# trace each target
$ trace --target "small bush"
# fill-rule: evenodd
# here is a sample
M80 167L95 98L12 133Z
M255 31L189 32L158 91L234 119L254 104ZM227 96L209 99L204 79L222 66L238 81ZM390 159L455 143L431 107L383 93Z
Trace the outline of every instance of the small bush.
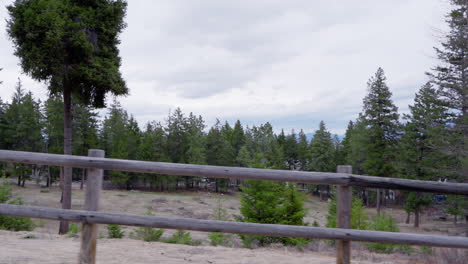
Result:
M165 231L164 229L157 229L149 227L140 227L134 232L136 233L130 235L130 237L137 239L143 240L147 242L152 242L160 240L160 239ZM145 215L151 216L155 216L152 212L151 207L148 207L146 212Z
M395 220L391 216L381 215L377 216L371 224L371 229L377 231L395 232L399 232L399 228ZM388 244L380 243L368 243L367 246L370 251L381 253L391 253L397 250L402 252L407 253L411 252L411 247L407 245Z
M108 233L108 238L113 239L119 239L124 237L124 233L121 229L120 225L113 224L109 224L107 227Z
M232 245L231 239L232 235L230 234L221 233L217 232L213 232L209 233L208 237L212 246L222 246L231 247ZM226 209L223 206L221 199L219 199L216 206L213 211L214 220L225 221L229 221L230 219Z
M432 251L433 253L432 247L428 246L421 246L419 247L422 253L426 255L432 255Z
M34 225L33 221L29 218L13 217L4 216L0 216L0 229L8 230L13 231L31 231L34 229Z
M2 184L0 184L0 203L4 203L8 201L11 197L12 188L11 185L4 183Z
M142 227L139 231L143 240L147 242L151 242L158 241L161 237L165 231L164 229L156 229L154 228ZM137 232L138 234L138 231Z
M216 232L210 232L208 236L210 240L210 244L213 246L222 246L231 247L232 245L232 243L230 241L231 236L227 234Z
M32 231L35 226L33 222L30 218L15 217L5 216L0 216L0 229L3 229L13 231ZM0 184L0 203L8 202L8 204L23 205L22 199L18 198L9 202L12 196L12 189L11 185L7 184Z
M351 228L353 229L364 230L368 229L368 217L361 199L357 198L353 198L351 212ZM334 195L330 204L329 204L326 227L333 228L337 228L337 205L336 198Z
M75 223L71 223L69 227L69 229L67 235L69 237L78 237L78 233L80 232L80 227Z
M164 242L169 243L176 244L193 245L197 245L202 244L198 241L196 241L192 240L191 233L183 230L177 230L173 235L172 237L165 240L164 241Z

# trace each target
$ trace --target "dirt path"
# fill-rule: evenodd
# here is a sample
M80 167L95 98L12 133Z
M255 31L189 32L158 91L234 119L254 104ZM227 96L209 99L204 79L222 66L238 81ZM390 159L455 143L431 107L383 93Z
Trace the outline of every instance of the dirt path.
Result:
M326 264L337 262L334 257L310 252L300 252L286 248L271 249L257 249L253 250L238 248L199 246L199 247L133 240L127 239L98 239L98 263L155 263L176 264L180 263L221 264L236 263L243 264L256 263L260 264L265 263ZM33 232L16 232L0 231L0 264L9 264L47 263L54 264L76 263L80 243L78 238L68 238ZM353 261L353 263L371 264L375 262L367 261ZM36 238L24 238L32 236Z

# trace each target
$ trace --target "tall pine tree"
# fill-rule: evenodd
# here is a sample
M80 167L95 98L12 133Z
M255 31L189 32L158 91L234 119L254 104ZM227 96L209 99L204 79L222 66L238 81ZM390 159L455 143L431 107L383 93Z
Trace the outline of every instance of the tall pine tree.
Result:
M404 118L407 122L404 129L404 134L401 141L402 172L406 177L421 180L437 180L437 177L443 176L444 166L445 168L449 165L446 155L439 150L446 131L446 126L447 108L440 103L438 94L431 84L427 82L417 93L414 100L414 104L409 106L410 110L409 114L404 115ZM431 200L427 195L420 193L411 193L406 201L405 209L408 213L413 212L415 216L414 226L418 227L419 223L421 208L429 203Z
M363 102L363 110L361 114L362 119L366 127L367 133L367 156L364 165L365 172L370 175L386 177L394 177L396 173L395 164L395 152L397 145L399 124L397 108L393 103L391 98L392 94L389 89L386 83L386 78L382 68L378 68L374 76L370 78L367 84L368 88L368 93ZM377 190L377 210L380 214L381 206L381 191Z
M441 43L441 48L435 48L440 64L434 68L430 74L438 88L444 105L448 107L452 115L449 119L451 125L448 131L450 132L445 146L444 151L458 160L458 164L452 168L453 171L463 178L460 180L466 180L468 176L468 70L468 0L451 0L453 8L448 15L446 20L450 29Z

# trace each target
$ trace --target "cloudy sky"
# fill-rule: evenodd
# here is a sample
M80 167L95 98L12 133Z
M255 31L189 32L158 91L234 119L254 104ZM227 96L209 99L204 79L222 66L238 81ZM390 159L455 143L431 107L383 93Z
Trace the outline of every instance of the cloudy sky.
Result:
M347 1L329 0L223 0L130 0L128 6L127 27L121 37L122 43L120 47L123 64L121 70L131 93L119 101L142 124L150 120L164 121L170 110L180 106L185 113L192 112L202 115L209 126L218 118L232 122L238 119L248 125L271 122L276 130L304 129L308 133L316 129L322 119L333 133L344 133L348 120L356 118L361 109L367 81L379 66L384 68L394 100L403 113L416 91L426 80L424 73L436 63L433 50L445 30L444 17L449 9L447 0L352 0ZM18 76L23 81L24 87L43 100L47 97L47 86L32 80L22 73L5 30L6 11L4 6L13 1L3 0L0 12L0 67L5 68L0 73L0 97L5 100L11 98Z

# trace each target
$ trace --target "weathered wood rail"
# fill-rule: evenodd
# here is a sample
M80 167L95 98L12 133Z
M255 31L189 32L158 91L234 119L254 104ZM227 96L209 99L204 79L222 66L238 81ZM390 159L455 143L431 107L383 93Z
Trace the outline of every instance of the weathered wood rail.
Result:
M369 242L392 243L441 247L468 248L468 238L462 237L402 233L334 228L329 228L285 225L265 224L221 221L171 217L148 216L119 213L100 212L80 210L70 210L42 207L31 206L9 205L0 205L0 215L5 215L38 218L56 220L64 220L89 224L112 224L160 228L192 230L196 231L215 232L286 237L318 238L322 239L341 240L349 240Z
M86 211L48 208L16 205L0 204L0 215L28 217L79 222L83 223L81 249L78 263L95 263L97 236L97 224L113 224L173 229L182 229L199 231L291 237L331 239L338 240L337 247L337 263L350 263L350 241L358 241L433 246L439 247L468 248L468 238L462 237L385 232L350 229L351 199L351 186L409 190L413 191L468 195L468 184L460 183L447 183L355 175L351 174L351 166L338 166L337 173L306 172L260 169L241 168L139 161L103 158L104 154L102 150L89 150L89 157L77 156L0 150L0 161L9 162L72 167L89 169L89 179L87 183L85 207ZM297 226L232 222L124 214L97 212L99 205L99 194L101 189L103 170L115 170L135 172L206 177L263 180L337 185L338 228L328 228Z
M134 172L162 174L186 176L193 176L215 178L227 178L295 182L315 184L323 184L340 185L386 189L397 189L424 192L431 192L468 195L468 184L456 183L445 183L430 181L426 181L370 176L356 175L349 173L335 173L294 171L245 168L202 165L182 164L159 162L153 162L129 160L104 158L27 152L0 150L0 161L46 165L59 166L69 166L77 168L88 168Z

